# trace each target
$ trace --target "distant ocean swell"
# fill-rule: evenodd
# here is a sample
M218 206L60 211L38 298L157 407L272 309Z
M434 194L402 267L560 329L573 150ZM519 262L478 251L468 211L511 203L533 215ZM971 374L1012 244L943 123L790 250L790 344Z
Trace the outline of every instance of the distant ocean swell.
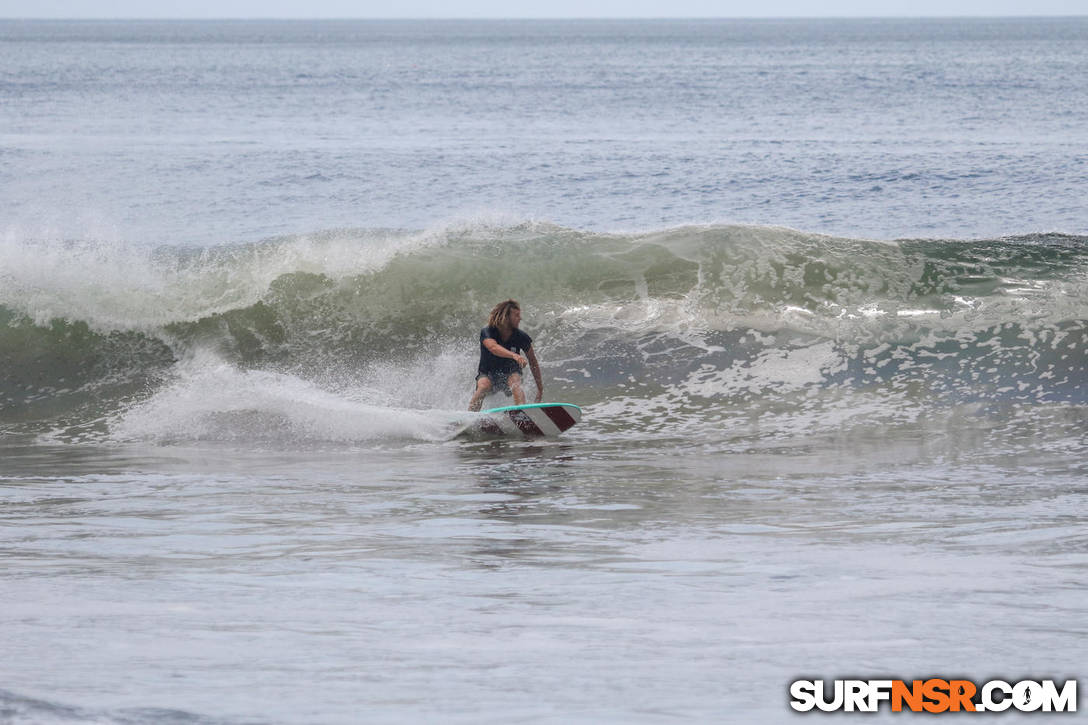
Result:
M414 233L373 230L346 230L201 250L157 249L93 242L47 243L8 239L0 252L0 426L4 432L179 439L280 433L343 440L405 435L424 429L422 411L463 409L475 362L476 334L496 300L519 298L547 370L548 395L614 412L609 419L637 423L638 409L653 404L676 411L673 422L712 430L710 422L758 409L805 410L808 426L842 408L876 405L889 418L910 407L915 417L968 404L1004 413L1021 406L1083 406L1088 400L1088 238L1054 234L992 240L869 241L833 238L770 227L689 226L635 234L596 234L537 223L490 225L480 222Z

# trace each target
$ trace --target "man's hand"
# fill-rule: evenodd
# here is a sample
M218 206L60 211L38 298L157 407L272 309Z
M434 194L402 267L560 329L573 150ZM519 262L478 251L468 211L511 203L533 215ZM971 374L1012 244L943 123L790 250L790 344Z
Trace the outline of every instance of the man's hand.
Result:
M535 397L535 401L536 403L540 403L542 402L543 394L542 389L538 388Z
M528 361L526 357L517 353L514 358L520 367L524 368L528 363Z

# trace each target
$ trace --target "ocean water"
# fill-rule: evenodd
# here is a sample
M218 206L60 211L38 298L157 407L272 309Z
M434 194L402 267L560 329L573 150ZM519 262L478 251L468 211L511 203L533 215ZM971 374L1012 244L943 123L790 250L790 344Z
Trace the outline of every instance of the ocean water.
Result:
M13 723L776 722L805 718L789 709L788 684L798 678L1072 679L1083 674L1088 608L1088 209L1088 18L1026 20L107 22L0 21L0 698L0 721ZM467 420L480 329L492 304L515 296L544 368L545 398L582 405L583 422L556 440L528 441L450 438Z

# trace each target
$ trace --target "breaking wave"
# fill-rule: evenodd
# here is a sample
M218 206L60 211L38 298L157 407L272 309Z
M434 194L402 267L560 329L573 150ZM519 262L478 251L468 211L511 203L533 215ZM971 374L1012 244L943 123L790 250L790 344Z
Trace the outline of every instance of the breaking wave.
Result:
M206 249L150 248L123 244L5 240L0 248L0 432L173 440L274 435L337 440L441 437L421 411L460 411L468 400L476 354L476 333L496 300L518 298L546 369L547 398L576 401L598 412L599 430L703 430L707 436L773 419L777 430L923 418L965 408L1003 417L1019 407L1059 406L1079 423L1087 397L1088 239L1057 234L986 240L902 240L891 242L833 238L778 227L691 226L628 234L592 233L541 223L455 225L417 233L382 230L343 230Z

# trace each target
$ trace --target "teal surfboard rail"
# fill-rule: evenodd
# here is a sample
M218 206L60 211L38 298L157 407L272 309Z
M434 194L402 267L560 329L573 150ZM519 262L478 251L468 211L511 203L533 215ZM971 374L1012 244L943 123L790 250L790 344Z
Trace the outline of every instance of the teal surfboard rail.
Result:
M509 406L484 410L480 413L493 413L504 412L514 410L521 410L529 408L539 408L565 406L574 408L581 412L581 408L576 405L568 403L536 403L534 404L529 404Z

